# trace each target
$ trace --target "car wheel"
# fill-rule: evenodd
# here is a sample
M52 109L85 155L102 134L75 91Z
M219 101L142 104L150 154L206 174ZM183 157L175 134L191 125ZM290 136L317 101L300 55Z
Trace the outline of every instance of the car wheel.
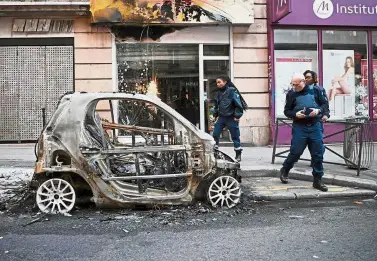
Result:
M214 179L210 184L208 188L207 197L210 204L214 207L224 207L231 208L238 204L241 198L241 189L240 184L234 177L230 176L221 176Z
M43 213L56 214L63 214L67 213L72 210L75 204L76 198L76 194L74 189L71 184L64 180L57 178L53 178L55 179L50 179L42 183L39 187L36 194L36 202L39 208Z

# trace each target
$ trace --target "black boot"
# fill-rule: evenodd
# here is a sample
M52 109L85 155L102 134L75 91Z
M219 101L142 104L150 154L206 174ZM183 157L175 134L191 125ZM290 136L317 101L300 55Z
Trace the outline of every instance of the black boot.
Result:
M280 179L282 183L287 184L288 182L288 177L289 171L287 171L284 167L280 169Z
M321 177L314 176L313 187L321 191L326 192L328 191L328 187L323 184L321 178Z
M239 162L241 162L241 158L242 150L235 150L236 155L235 159Z

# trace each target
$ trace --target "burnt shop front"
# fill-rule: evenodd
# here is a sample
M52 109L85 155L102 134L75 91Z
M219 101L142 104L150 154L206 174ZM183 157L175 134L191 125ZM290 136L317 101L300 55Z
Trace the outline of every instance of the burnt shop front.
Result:
M156 96L173 108L199 128L207 132L211 132L212 117L206 100L214 94L216 77L223 75L233 78L232 61L233 34L232 25L249 25L253 23L253 17L252 10L253 2L223 0L219 1L136 1L131 3L116 1L97 0L91 2L92 26L107 26L115 37L113 46L117 67L118 92L133 92Z
M290 77L295 73L302 73L306 70L312 70L317 72L319 77L319 84L325 88L329 101L331 120L344 120L356 117L369 117L374 126L372 133L373 139L377 141L377 22L377 2L373 0L302 0L298 1L280 0L269 1L268 11L269 15L269 43L270 71L271 79L270 83L271 93L271 123L279 117L284 117L283 112L286 92L290 89ZM290 127L280 127L279 131L278 144L290 144ZM334 133L345 128L342 124L325 124L325 134ZM345 134L340 134L327 139L326 142L343 142Z

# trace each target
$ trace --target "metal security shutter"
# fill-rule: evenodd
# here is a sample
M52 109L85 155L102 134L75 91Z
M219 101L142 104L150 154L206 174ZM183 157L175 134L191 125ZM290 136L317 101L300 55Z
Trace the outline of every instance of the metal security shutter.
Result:
M1 78L1 93L8 93L0 96L0 141L25 141L37 139L43 127L42 112L42 108L46 109L47 120L50 118L56 107L59 97L66 92L73 90L73 46L19 46L17 47L0 47L0 74L5 76Z
M15 76L17 73L17 47L0 47L0 140L19 140L19 130L17 121L19 117L18 112L18 102L19 98L18 91L18 81L15 80Z
M47 46L46 49L46 78L47 82L45 107L47 116L46 119L49 120L56 108L59 98L65 93L73 90L74 83L73 68L74 61L73 60L73 46Z
M19 99L19 121L20 140L35 140L42 129L42 108L44 105L44 97L46 92L45 65L45 47L18 47L18 73Z

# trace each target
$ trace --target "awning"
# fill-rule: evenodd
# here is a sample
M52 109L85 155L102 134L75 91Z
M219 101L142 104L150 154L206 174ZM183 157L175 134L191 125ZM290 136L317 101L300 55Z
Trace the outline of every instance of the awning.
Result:
M181 24L185 25L192 24L251 24L254 22L253 1L235 0L143 0L132 0L128 1L116 0L90 0L90 8L92 15L92 23L129 24L173 24L177 25Z

